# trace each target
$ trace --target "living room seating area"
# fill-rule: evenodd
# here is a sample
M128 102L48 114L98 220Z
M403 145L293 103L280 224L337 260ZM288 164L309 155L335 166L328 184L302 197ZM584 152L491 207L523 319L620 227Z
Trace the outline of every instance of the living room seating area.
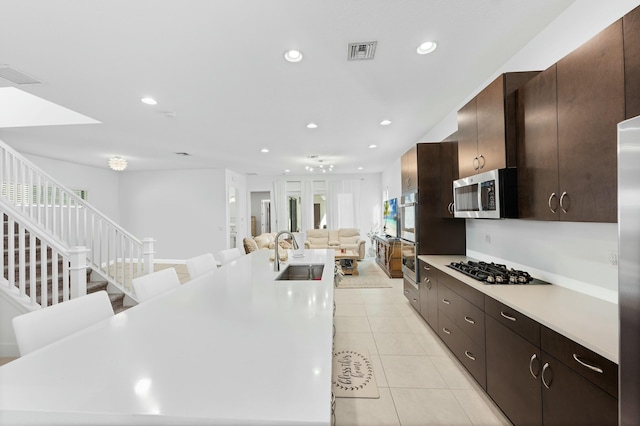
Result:
M365 259L365 240L360 238L360 231L356 228L341 228L336 230L320 229L310 229L306 231L305 249L324 249L328 248L354 250L359 254L358 260Z

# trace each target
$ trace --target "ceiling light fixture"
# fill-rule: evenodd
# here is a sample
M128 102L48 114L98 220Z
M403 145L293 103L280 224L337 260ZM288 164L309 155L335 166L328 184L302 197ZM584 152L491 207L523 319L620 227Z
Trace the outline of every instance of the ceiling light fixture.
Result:
M392 122L390 120L386 119L380 122L380 125L385 126L387 126L391 124Z
M377 148L377 145L375 144L371 144L367 147L371 149Z
M417 53L421 55L423 55L428 54L434 51L437 47L437 42L428 41L419 45L417 49Z
M361 170L365 169L361 166L356 168L358 169L356 170Z
M319 126L315 123L311 122L306 125L306 127L310 129L314 129L318 127Z
M113 156L109 158L108 163L109 167L113 170L118 171L122 171L126 169L128 164L127 160L125 158L118 156Z
M284 58L289 62L293 62L293 63L301 61L303 56L301 52L297 50L289 50L284 53Z
M157 102L154 98L150 97L143 97L142 99L141 97L141 102L142 102L148 105L156 105L157 103Z
M265 148L261 149L261 152L264 153L268 153L269 151L269 149Z

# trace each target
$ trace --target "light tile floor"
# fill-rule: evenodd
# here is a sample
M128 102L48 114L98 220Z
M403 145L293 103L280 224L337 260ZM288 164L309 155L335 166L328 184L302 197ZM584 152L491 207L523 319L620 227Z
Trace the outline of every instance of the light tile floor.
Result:
M335 348L367 348L371 356L380 393L380 399L336 398L336 426L381 426L391 425L414 426L444 425L448 426L469 425L497 426L511 424L459 362L453 356L435 333L411 306L403 294L402 280L393 279L391 288L361 289L335 289L336 315L334 322L336 327Z

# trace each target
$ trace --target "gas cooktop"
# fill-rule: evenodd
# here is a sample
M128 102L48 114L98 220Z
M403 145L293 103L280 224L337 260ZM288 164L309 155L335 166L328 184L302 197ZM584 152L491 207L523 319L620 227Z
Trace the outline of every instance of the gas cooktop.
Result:
M489 263L481 261L469 261L467 262L453 262L447 266L455 270L473 278L486 284L511 285L526 285L528 284L539 285L549 284L549 283L532 277L528 272L507 268L506 265L493 263Z

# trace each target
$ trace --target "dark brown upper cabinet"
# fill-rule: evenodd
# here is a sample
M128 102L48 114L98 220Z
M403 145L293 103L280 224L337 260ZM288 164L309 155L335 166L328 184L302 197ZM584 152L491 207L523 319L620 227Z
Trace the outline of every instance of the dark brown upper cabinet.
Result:
M624 120L624 74L622 20L619 20L525 85L518 93L521 129L518 141L519 216L524 219L557 220L580 222L617 222L617 123Z
M626 111L625 118L631 118L640 115L640 7L639 6L623 17L624 52L625 80L625 93Z
M537 72L504 73L498 77L469 102L458 111L458 147L459 177L466 177L489 170L515 166L517 161L516 148L517 127L516 122L516 109L517 105L516 90L539 73Z
M403 194L409 192L416 192L418 189L418 170L417 151L417 147L414 146L401 156L401 189Z

